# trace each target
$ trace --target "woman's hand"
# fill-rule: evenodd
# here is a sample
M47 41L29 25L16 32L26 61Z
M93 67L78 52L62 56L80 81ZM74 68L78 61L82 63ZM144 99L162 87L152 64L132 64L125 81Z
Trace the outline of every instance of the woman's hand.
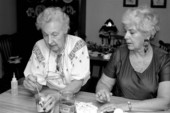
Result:
M25 79L23 85L24 83L24 87L29 90L35 92L37 92L37 87L39 91L42 89L42 85L40 85L37 81L37 77L32 75L28 75Z
M114 110L118 107L114 104L106 104L102 106L98 109L97 113L103 113L108 112L112 113L113 112L114 113Z
M110 96L112 96L112 93L105 89L103 89L99 91L96 93L96 100L102 103L107 102L111 101L110 100Z
M53 94L49 94L45 97L45 101L43 107L43 108L45 112L50 112L48 111L52 112L55 108L53 107L55 107L55 103L59 101L59 97L55 97L57 96Z

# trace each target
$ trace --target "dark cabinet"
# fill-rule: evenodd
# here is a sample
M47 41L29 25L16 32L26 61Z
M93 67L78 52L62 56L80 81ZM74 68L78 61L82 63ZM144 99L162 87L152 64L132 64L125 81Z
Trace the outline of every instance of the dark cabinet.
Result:
M70 29L69 34L77 35L85 39L85 23L86 5L86 0L17 0L17 20L18 32L23 34L24 37L28 37L29 38L29 42L36 43L34 42L42 38L41 32L39 31L37 31L35 24L37 15L41 12L44 8L52 6L56 6L60 7L69 15L70 19Z

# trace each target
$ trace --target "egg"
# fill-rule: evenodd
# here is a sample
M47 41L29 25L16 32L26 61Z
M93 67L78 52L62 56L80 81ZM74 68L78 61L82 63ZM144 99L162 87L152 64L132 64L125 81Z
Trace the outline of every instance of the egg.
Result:
M123 113L123 110L119 108L116 108L114 111L114 113Z

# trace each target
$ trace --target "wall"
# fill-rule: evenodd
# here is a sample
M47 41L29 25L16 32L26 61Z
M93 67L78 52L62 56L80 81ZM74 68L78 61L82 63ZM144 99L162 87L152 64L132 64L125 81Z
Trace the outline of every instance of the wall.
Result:
M16 21L17 23L16 14L16 0L0 0L0 35L5 34L12 34L16 32L17 28L17 24Z
M100 38L98 37L99 33L100 32L98 32L100 28L108 18L111 18L114 22L117 27L118 27L119 31L121 31L122 28L121 23L121 19L122 15L127 8L128 7L123 7L123 0L86 0L86 32L87 40L89 40L95 42L100 43ZM3 34L10 34L15 33L17 29L16 10L16 0L0 0L0 35ZM169 42L170 44L170 38L169 40L170 34L170 30L169 32L170 26L170 21L169 23L170 17L170 7L170 1L168 0L167 1L167 8L154 8L161 18L160 19L160 26L161 30L159 33L159 37L166 42ZM145 4L149 4L150 6L150 1L152 0L138 0L139 4L140 5ZM119 34L123 34L120 32L119 32Z
M101 43L101 41L99 37L98 38L100 26L101 27L104 24L107 19L111 18L114 22L114 23L120 31L119 34L123 34L121 28L122 30L121 19L122 15L128 7L123 7L123 0L87 0L86 17L86 31L87 41L92 41L97 43ZM167 7L165 8L153 8L160 17L160 26L161 30L158 35L159 38L160 36L162 40L166 42L170 43L170 12L170 1L168 0L167 1ZM150 1L152 0L138 0L138 5L148 4L150 7Z

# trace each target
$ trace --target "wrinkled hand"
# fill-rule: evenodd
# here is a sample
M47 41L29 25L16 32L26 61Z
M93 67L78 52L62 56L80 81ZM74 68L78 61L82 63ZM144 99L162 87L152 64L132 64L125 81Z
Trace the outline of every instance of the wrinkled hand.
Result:
M102 103L106 102L110 102L110 96L112 96L112 93L107 90L103 89L99 91L96 93L96 100Z
M56 95L52 94L48 94L45 98L45 102L44 103L43 108L45 112L52 112L55 108L54 109L56 102L58 102L58 98L57 100Z
M47 95L45 99L46 101L45 100L43 108L45 112L48 112L54 108L55 102L55 97L51 95Z
M118 107L114 104L106 104L102 106L98 109L97 113L106 113L104 112L114 113L114 110Z
M23 84L24 84L24 87L29 90L35 92L37 92L37 87L39 90L39 92L42 88L42 84L41 86L38 82L37 84L37 77L32 75L30 75L26 77Z

